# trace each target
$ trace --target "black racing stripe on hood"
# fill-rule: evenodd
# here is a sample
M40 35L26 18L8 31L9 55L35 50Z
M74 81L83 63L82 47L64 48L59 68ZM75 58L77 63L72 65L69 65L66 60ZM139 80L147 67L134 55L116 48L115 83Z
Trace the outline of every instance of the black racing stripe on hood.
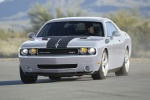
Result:
M47 43L47 48L56 48L56 46L55 46L60 39L64 37L59 36L57 37L50 37L50 39Z
M58 45L59 44L57 48L67 48L68 43L73 39L76 38L81 38L79 37L83 38L80 36L68 36L63 38L59 41ZM88 35L87 37L89 37ZM85 36L84 37L85 39Z

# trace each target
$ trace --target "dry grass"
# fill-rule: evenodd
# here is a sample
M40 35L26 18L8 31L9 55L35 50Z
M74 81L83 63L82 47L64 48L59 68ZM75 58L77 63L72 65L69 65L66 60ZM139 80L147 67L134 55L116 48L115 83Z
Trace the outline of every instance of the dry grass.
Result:
M17 57L18 49L21 44L25 41L27 40L26 36L27 37L25 33L23 32L15 32L12 30L7 31L0 28L0 58L5 57Z
M142 51L138 51L137 55L136 53L137 58L150 58L150 50L141 50Z
M23 32L15 32L11 31L13 32L8 32L1 29L0 30L0 40L5 40L11 38L21 38L26 37L26 34Z
M130 58L131 63L132 62L139 63L150 63L150 58Z
M6 38L8 39L3 40L5 39L1 39L0 42L0 58L3 57L10 57L15 56L16 58L18 51L19 47L23 42L27 40L27 38Z

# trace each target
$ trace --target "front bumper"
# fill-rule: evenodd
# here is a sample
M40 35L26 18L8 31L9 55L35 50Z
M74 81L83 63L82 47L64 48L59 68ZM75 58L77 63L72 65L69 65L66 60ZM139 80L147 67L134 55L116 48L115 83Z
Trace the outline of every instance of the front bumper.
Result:
M24 72L29 74L36 73L40 75L49 74L57 74L66 73L64 74L71 73L89 73L89 72L91 73L98 70L100 66L100 63L99 63L101 59L96 55L83 55L85 56L78 55L74 56L70 55L72 56L21 56L19 57L20 65L23 71ZM78 66L75 68L64 68L58 69L60 68L54 69L46 69L38 68L37 64L38 65L59 65L62 64L75 64ZM89 66L89 70L87 72L85 69L86 66Z

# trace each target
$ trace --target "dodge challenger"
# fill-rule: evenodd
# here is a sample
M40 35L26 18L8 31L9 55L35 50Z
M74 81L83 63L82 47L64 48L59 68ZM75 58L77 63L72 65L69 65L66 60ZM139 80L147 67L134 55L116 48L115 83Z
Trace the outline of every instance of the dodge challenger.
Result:
M116 76L127 75L129 71L129 60L131 53L131 39L128 34L120 29L114 22L107 18L97 17L68 17L62 18L54 19L47 21L36 34L32 32L28 34L29 40L23 43L20 47L18 52L20 65L20 77L23 83L35 83L39 75L42 76L48 76L52 80L58 80L63 77L67 77L87 75L91 75L92 79L95 80L101 79L105 79L109 72L115 72Z

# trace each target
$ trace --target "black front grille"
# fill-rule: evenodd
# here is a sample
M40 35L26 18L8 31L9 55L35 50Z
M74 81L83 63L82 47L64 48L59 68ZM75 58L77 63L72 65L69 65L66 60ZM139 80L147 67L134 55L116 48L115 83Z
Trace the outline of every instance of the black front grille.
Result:
M43 54L50 55L57 55L58 53L58 55L62 54L67 55L67 54L72 55L77 55L78 53L78 49L38 49L38 55L42 54L43 56Z
M59 64L55 65L38 65L37 64L38 68L45 69L57 69L70 68L76 68L77 66L77 64Z

